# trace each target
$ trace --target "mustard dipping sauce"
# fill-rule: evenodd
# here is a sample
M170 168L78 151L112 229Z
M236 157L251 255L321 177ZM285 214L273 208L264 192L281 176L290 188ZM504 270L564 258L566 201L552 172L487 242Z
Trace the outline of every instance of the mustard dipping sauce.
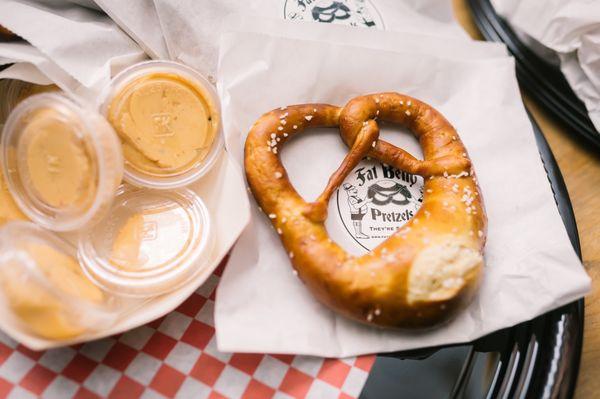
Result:
M158 176L168 176L183 173L193 168L204 160L210 151L217 135L219 119L214 105L202 88L178 74L165 72L148 73L132 81L116 93L108 107L107 118L117 132L122 141L125 160L131 167L145 173Z
M87 331L74 317L69 315L68 305L45 288L46 284L53 286L57 291L69 296L90 303L100 305L105 299L104 293L85 276L76 259L64 253L45 243L33 242L27 242L24 247L36 265L46 283L30 278L24 279L17 268L6 268L0 278L0 285L8 304L12 311L31 331L40 336L50 339L65 339L74 337Z
M96 181L92 158L85 143L79 138L75 121L66 119L50 108L42 108L29 115L22 127L22 135L19 141L17 152L18 159L25 165L24 172L24 181L37 199L46 205L55 208L61 208L84 207L92 202L96 186Z

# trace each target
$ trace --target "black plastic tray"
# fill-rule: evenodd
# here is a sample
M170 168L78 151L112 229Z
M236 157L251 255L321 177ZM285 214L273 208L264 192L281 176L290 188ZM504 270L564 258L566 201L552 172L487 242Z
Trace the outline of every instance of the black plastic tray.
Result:
M378 356L360 397L364 399L412 398L572 398L579 368L584 320L583 299L529 321L489 335L469 344L426 349ZM574 215L564 181L548 144L536 123L530 116L540 154L548 176L560 214L572 244L577 253L581 257L580 245Z
M486 40L505 43L511 54L515 57L517 77L520 84L535 101L541 105L557 119L567 126L569 133L592 145L600 151L600 132L597 131L589 117L585 106L572 90L560 69L540 57L523 43L508 23L496 13L489 0L468 0L475 23Z

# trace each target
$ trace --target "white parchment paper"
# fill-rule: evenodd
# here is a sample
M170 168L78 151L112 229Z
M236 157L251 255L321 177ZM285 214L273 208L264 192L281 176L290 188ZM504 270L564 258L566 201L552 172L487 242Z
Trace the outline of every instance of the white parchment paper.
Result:
M479 297L451 323L432 331L411 333L365 327L339 316L319 304L292 273L288 258L265 216L253 206L251 223L234 249L217 293L216 310L216 329L219 349L223 351L303 354L337 357L408 349L469 341L493 331L529 319L582 296L589 290L590 282L571 246L557 210L520 97L512 59L491 54L492 59L458 59L448 54L455 45L458 53L466 52L462 46L442 39L448 48L446 53L428 52L426 47L405 50L401 45L390 51L318 41L291 39L250 32L232 33L222 36L219 74L219 88L223 103L227 148L239 161L244 139L253 122L263 113L284 105L311 102L324 102L342 105L355 95L381 91L399 91L426 101L441 111L457 129L472 158L484 196L489 222L485 275ZM282 159L297 190L309 201L316 197L347 151L335 129L320 129L291 141L281 152ZM332 199L326 224L332 238L353 252L360 251L342 228ZM416 141L401 129L385 128L383 137L417 154L419 150Z
M154 4L153 0L139 0L133 1L111 0L94 0L110 18L116 23L148 54L153 58L158 59L168 59L169 55Z
M77 91L80 96L91 101L96 91L108 83L111 74L133 63L138 62L146 58L145 54L130 37L125 34L111 19L101 12L75 4L67 0L57 0L50 2L39 2L28 0L2 0L0 4L0 24L24 38L55 64L76 80L77 84L70 87L70 91ZM2 43L2 48L8 45Z
M24 42L10 42L0 44L0 65L14 64L0 72L0 79L16 79L44 85L54 83L67 92L75 94L81 85L70 75L36 48L29 44Z
M266 17L308 22L315 21L315 15L322 20L332 21L326 25L338 24L390 31L399 30L406 32L420 32L427 30L449 37L466 37L465 32L453 21L451 3L446 1L432 0L346 0L335 2L328 0L218 0L154 0L170 56L215 77L217 64L219 38L224 28L224 22L231 14L244 14L247 21L258 23L255 17ZM334 17L331 7L334 2L340 5Z
M558 0L493 0L492 2L498 13L508 19L512 25L548 48L558 53L561 63L561 69L575 92L585 104L591 119L596 128L600 133L600 2L593 0L572 0L568 1Z

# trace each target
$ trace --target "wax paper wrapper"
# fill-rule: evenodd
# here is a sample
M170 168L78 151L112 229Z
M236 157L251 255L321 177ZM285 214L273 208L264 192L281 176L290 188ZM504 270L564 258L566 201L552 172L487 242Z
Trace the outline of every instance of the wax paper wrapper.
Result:
M61 78L62 88L70 92L75 92L84 99L93 102L98 91L109 82L111 75L131 64L145 59L146 55L111 19L101 12L75 4L67 0L58 0L50 2L38 2L26 0L2 0L0 4L0 24L27 40L54 64L74 79L67 84ZM13 44L3 44L0 48L0 57L8 57L5 53L7 47ZM17 54L11 58L16 60L23 59L28 62L28 54Z
M188 64L214 77L217 65L219 36L223 31L225 19L233 14L244 14L247 19L251 20L255 17L268 17L299 21L313 21L384 30L401 30L407 32L417 32L428 30L449 37L467 37L463 30L453 22L451 2L435 0L344 0L340 1L324 0L242 0L154 0L169 52L172 58Z
M293 39L249 32L230 32L222 37L218 85L223 103L227 147L241 165L244 139L255 120L267 111L289 104L320 102L343 105L351 98L360 94L384 91L397 91L419 98L439 109L457 129L471 156L485 200L489 221L488 240L485 251L486 269L478 298L451 323L430 331L406 332L364 326L337 315L317 302L292 272L289 260L267 218L254 205L251 223L234 248L217 294L216 309L216 328L219 349L225 351L307 354L336 357L401 350L470 341L498 329L524 321L581 297L589 290L590 282L569 241L559 215L537 149L530 123L521 102L512 59L494 54L489 58L461 56L468 44L441 39L447 49L428 52L424 45L417 49L398 44L393 51L318 41ZM345 180L358 188L358 196L365 196L368 189L391 185L403 185L415 200L401 206L389 205L369 209L361 227L367 238L357 235L351 221L347 194L342 188L331 198L326 226L332 239L352 253L363 254L381 242L415 212L422 194L422 179L365 159ZM283 163L297 191L309 201L318 195L347 152L336 129L317 129L288 143L281 153ZM402 129L384 125L383 138L419 156L420 151L415 139ZM395 214L394 222L385 221L381 214Z
M568 1L554 0L541 1L533 0L493 0L492 2L498 13L507 18L514 27L542 45L558 53L562 71L577 95L585 104L590 117L596 128L600 133L600 5L597 1L581 0L572 0Z

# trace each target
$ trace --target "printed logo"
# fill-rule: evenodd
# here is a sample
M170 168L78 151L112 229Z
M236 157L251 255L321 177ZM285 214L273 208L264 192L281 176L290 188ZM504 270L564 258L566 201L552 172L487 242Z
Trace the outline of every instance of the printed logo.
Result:
M159 138L164 137L169 137L174 135L171 126L171 114L167 113L156 113L151 115L152 121L154 125L156 134L154 136Z
M352 26L369 27L373 27L383 29L384 25L379 13L369 0L286 0L284 4L284 19L311 21L327 23L334 23Z
M419 176L413 175L377 161L370 160L361 162L346 179L336 194L338 214L347 232L359 245L367 250L371 250L386 239L415 215L421 205L423 198L423 179Z
M142 241L151 241L156 240L158 231L158 226L156 221L144 221L143 225L142 236Z

